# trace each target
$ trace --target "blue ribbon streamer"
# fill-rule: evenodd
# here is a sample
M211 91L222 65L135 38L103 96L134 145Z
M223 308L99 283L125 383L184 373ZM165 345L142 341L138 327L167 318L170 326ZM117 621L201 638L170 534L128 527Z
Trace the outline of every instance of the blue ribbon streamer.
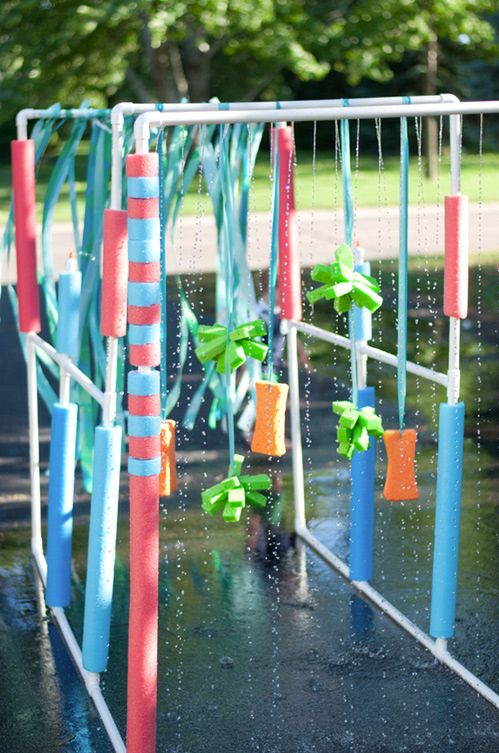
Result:
M167 348L167 299L166 248L166 224L167 220L165 200L165 180L166 166L164 158L164 129L160 129L157 144L157 151L159 163L159 206L160 228L160 282L162 291L160 307L161 312L160 323L160 343L161 347L160 366L160 380L161 414L164 420L167 416L168 379ZM163 104L157 103L156 110L163 112Z
M232 231L233 208L231 187L229 183L229 159L227 138L225 134L223 125L220 125L220 155L222 202L223 219L224 251L222 262L224 266L225 284L225 300L227 335L227 345L230 341L230 333L233 322L233 299L234 261ZM227 399L226 410L229 447L229 461L230 475L234 475L234 465L235 445L232 385L232 376L229 363L226 361L225 379L226 383Z
M270 252L269 277L269 316L268 339L268 378L271 383L273 380L273 348L274 332L275 310L275 292L277 277L278 245L279 200L279 166L278 143L278 126L277 122L274 126L273 180L272 209L271 243Z
M341 155L343 198L343 207L345 231L345 241L351 248L353 244L353 223L354 219L353 208L350 150L350 139L349 124L348 120L340 120L340 135ZM352 379L352 402L357 407L357 368L356 359L355 336L354 315L352 309L348 314L348 324L350 344L351 375ZM348 106L348 100L342 100L342 106Z
M408 183L409 151L407 118L403 116L400 120L400 173L399 240L398 293L397 362L397 390L399 429L403 430L404 425L406 394L407 333L408 305ZM410 97L403 97L404 104L410 103Z

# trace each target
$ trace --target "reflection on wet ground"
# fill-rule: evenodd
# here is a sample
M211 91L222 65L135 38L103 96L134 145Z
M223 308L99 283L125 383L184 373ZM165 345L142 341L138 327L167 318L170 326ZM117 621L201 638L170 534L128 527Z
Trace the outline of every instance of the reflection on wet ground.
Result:
M292 492L290 456L273 462L274 486L271 503L263 515L249 515L240 526L231 527L201 515L199 491L226 471L225 436L201 431L194 435L179 431L179 493L163 505L161 521L161 584L158 746L159 753L344 753L439 753L443 751L490 753L499 749L498 713L352 590L292 534ZM108 753L110 747L55 628L39 609L36 584L28 555L30 531L22 525L26 510L9 496L11 524L5 518L0 533L0 653L2 657L0 726L1 750L10 753ZM457 623L453 652L473 671L499 691L497 491L495 435L497 391L495 330L489 328L477 356L476 321L470 318L470 328L463 333L465 399L467 415ZM390 504L383 500L384 452L378 445L375 586L425 630L428 625L436 465L436 407L444 392L409 378L408 423L418 428L418 477L421 493L418 503ZM315 374L303 377L303 432L307 506L310 525L317 537L346 558L348 538L348 466L333 451L335 428L329 402L347 391L344 357L307 342L313 349ZM122 731L125 719L128 582L128 540L126 484L124 479L117 553L110 664L103 681L105 695ZM89 502L81 494L74 536L74 600L69 616L77 636L81 637ZM433 335L422 312L413 357L444 370L443 330L438 321ZM370 373L380 398L385 427L396 426L393 373L374 364ZM24 490L27 478L20 478L27 451L22 434L6 459L18 457L19 489ZM393 351L393 312L389 307L383 322L384 346ZM6 461L3 478L17 483ZM267 463L248 458L256 472ZM15 430L14 400L7 410ZM9 382L11 396L22 389Z

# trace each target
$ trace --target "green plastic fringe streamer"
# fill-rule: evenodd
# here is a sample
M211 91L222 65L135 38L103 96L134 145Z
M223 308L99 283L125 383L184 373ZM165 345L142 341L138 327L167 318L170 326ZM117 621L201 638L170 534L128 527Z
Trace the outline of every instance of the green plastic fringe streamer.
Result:
M236 454L232 459L229 469L229 476L222 481L202 492L202 510L213 517L221 510L224 522L239 522L242 511L247 504L260 509L266 506L267 499L262 492L270 490L272 485L271 479L267 474L241 475L242 466L244 461L244 456Z
M380 307L383 299L379 293L380 289L377 280L354 270L354 258L352 250L348 245L343 244L335 251L335 261L329 265L319 264L314 267L311 274L312 280L323 283L320 287L308 292L307 297L310 303L314 304L320 300L333 300L334 309L338 314L349 312L354 304L360 308L365 307L372 313Z
M370 444L370 436L377 438L383 437L383 428L381 418L377 416L373 407L364 407L359 410L351 401L335 401L332 405L332 411L340 416L337 429L338 453L351 461L355 450L361 452L367 450Z

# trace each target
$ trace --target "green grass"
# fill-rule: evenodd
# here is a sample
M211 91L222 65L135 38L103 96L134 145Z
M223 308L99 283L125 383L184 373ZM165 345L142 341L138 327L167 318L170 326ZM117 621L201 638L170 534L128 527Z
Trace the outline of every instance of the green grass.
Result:
M335 171L334 154L318 153L314 171L311 152L297 151L296 200L299 209L330 209L341 204L341 175ZM353 175L354 199L357 207L373 207L397 204L399 195L399 162L397 157L386 157L383 171L379 173L377 158L361 155L359 172ZM499 201L499 154L486 153L484 157L480 175L477 154L463 155L462 172L462 192L468 194L471 202L486 202ZM440 181L430 181L421 175L415 158L411 159L409 200L411 204L425 203L434 205L449 189L449 157L443 156ZM269 211L271 200L268 158L264 155L257 161L250 200L250 211ZM183 213L187 215L206 214L212 210L204 186L201 195L197 195L197 179L184 200ZM10 194L10 168L6 165L0 165L0 223L5 222ZM41 205L53 162L47 160L40 170L37 187L38 219L41 219ZM55 212L55 222L70 221L68 189L66 184ZM85 173L84 156L78 160L76 172L80 214L82 214L85 185Z

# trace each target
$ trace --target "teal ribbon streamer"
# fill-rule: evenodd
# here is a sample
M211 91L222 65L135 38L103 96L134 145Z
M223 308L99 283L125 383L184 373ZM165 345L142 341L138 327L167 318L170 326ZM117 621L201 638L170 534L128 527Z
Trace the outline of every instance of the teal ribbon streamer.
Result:
M349 124L348 120L340 120L340 127L341 162L342 170L343 206L345 233L345 241L351 248L353 245L353 223L354 219L353 208L352 184L351 173L350 142ZM351 375L352 379L352 402L357 407L357 373L354 317L353 310L350 310L348 317L348 324L350 344ZM342 100L343 106L348 106L348 100Z
M398 278L398 315L397 338L397 391L399 428L401 432L404 426L406 395L407 334L408 310L408 185L409 151L407 118L403 116L400 120L400 188L399 211L399 255ZM410 103L410 97L404 97L404 104Z
M162 418L166 420L167 414L168 382L167 341L167 308L168 298L166 264L166 224L167 220L165 198L166 163L164 159L164 128L159 131L157 144L159 185L159 206L160 228L160 277L162 289L161 302L160 337L161 356L160 361L160 393ZM157 103L156 110L163 112L163 104Z
M273 348L274 332L275 310L275 293L277 278L278 246L279 201L279 165L278 142L278 124L274 123L273 182L271 239L269 273L269 301L268 354L268 381L273 382Z
M225 134L223 125L220 125L220 158L223 220L224 250L222 261L224 266L225 284L225 300L227 335L227 345L230 341L230 332L233 326L233 303L234 259L232 231L233 208L231 187L229 183L229 158L227 138ZM226 410L229 447L229 461L230 475L234 474L235 441L232 384L233 380L229 364L227 360L225 375L227 398Z

